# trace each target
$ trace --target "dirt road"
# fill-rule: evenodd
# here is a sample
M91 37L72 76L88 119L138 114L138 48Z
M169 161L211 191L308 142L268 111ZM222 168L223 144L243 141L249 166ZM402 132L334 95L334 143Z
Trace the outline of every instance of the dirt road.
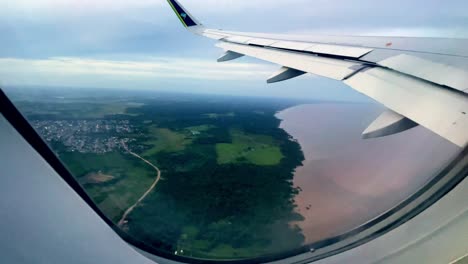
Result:
M124 224L126 224L127 220L126 221L127 216L131 213L138 204L145 199L148 195L157 185L161 178L161 172L158 167L157 167L153 164L147 160L143 158L137 154L130 151L127 146L123 141L122 144L126 151L130 154L140 159L149 165L154 168L157 173L157 176L155 180L148 190L130 207L125 211L118 223L118 227L123 227Z

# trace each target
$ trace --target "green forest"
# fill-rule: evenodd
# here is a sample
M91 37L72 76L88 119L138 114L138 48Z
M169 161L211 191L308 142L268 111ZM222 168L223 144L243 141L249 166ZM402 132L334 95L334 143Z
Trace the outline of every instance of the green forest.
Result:
M275 99L259 98L164 94L156 96L135 96L126 98L108 94L90 98L69 99L65 103L52 101L33 103L25 101L19 103L20 108L33 120L95 119L128 120L133 128L133 132L123 135L98 135L130 138L128 148L161 169L161 179L155 188L129 215L124 230L135 238L156 249L189 257L205 259L239 259L257 257L295 249L302 246L304 238L298 226L291 226L290 222L302 219L294 210L294 196L299 192L292 184L294 169L301 165L304 158L299 144L280 128L280 121L274 115L279 111L295 105L300 102ZM64 163L103 211L112 221L117 222L123 212L147 190L154 180L155 172L148 165L120 148L106 154L69 152L60 141L54 141L51 145Z

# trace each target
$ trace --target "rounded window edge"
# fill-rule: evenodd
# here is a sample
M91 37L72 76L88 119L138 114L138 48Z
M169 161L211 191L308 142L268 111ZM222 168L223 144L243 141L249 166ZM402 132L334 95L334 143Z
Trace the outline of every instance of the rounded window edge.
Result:
M188 258L174 255L161 251L133 238L122 230L107 217L96 205L81 186L48 146L36 132L0 88L0 109L2 114L7 120L22 136L50 165L60 176L121 238L147 257L162 263L252 263L265 262L288 263L311 263L346 251L355 248L373 240L395 229L424 211L434 204L448 193L468 176L468 148L464 148L455 159L451 162L427 184L410 197L378 217L344 234L317 242L292 251L256 258L240 260L217 260Z

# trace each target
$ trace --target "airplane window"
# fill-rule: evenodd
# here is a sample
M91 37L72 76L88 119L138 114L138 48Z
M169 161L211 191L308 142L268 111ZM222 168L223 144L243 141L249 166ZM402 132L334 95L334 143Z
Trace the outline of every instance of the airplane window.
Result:
M405 119L404 129L377 135L367 131L386 115L398 115L378 98L370 98L361 90L355 91L351 80L375 69L362 69L331 80L287 70L297 78L273 84L264 83L279 67L248 58L240 58L239 51L226 54L224 58L239 60L217 64L213 42L186 32L172 12L171 7L162 1L124 1L110 2L68 1L64 4L45 0L26 4L24 0L6 4L2 11L0 32L5 36L0 53L0 80L6 93L115 227L156 254L180 260L245 260L261 258L277 259L301 253L365 225L392 209L423 188L463 151L463 147L414 120ZM270 32L277 26L279 32L304 29L312 15L316 24L323 15L309 9L310 1L301 1L289 11L284 9L288 2L280 1L267 8L272 14L290 16L290 25L262 15L263 22L258 24L257 4L240 0L237 8L223 2L217 10L205 9L187 1L181 1L206 21L247 31ZM382 25L366 26L372 23L363 19L352 23L360 13L358 8L343 2L349 8L348 17L331 25L321 25L320 33L332 32L346 24L359 35L382 33L426 36L427 31L415 29L419 22L410 19L399 24L393 18ZM398 41L384 40L364 51L357 45L340 49L324 45L318 50L310 49L305 56L355 63L365 58L367 63L376 63L389 57L388 52L400 49ZM197 26L198 21L173 1L168 1L186 28ZM410 68L402 74L406 77L420 60L430 61L433 57L426 54L416 59L403 58L397 63L409 61ZM388 9L367 1L376 14L388 17ZM299 54L290 47L277 46L266 50ZM438 23L429 19L439 12L428 7L428 17L421 18L424 23ZM248 48L261 48L270 45L263 37ZM326 14L344 14L332 6L323 7ZM460 21L446 16L447 23L459 26ZM240 22L235 20L241 13L247 17ZM375 53L377 44L385 52ZM200 5L207 6L210 1L200 1ZM238 39L228 45L241 45ZM387 61L386 67L392 67L394 61ZM342 84L345 76L351 82ZM457 11L457 3L449 7ZM435 78L430 85L438 85ZM399 31L406 26L410 31ZM416 56L411 51L405 56Z

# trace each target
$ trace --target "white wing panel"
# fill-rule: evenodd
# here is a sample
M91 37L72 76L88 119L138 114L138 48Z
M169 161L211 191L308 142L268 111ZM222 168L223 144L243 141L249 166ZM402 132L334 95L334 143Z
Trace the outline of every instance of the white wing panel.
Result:
M253 57L263 60L271 62L294 69L338 80L342 80L346 77L355 72L352 66L358 66L361 64L352 62L319 57L291 52L244 45L234 44L225 42L217 43L217 46L227 50Z
M252 39L251 37L237 36L232 36L225 39L225 40L230 42L242 44L246 44L250 39Z
M269 39L257 38L251 38L243 36L232 36L225 39L225 41L234 43L245 44L254 44L258 45L271 47L276 48L286 49L298 51L307 51L315 53L325 54L329 55L342 56L352 58L359 58L374 50L370 48L355 47L338 45L321 44L309 42L287 41L282 41Z
M345 81L349 86L381 103L390 109L429 129L459 146L464 147L468 145L468 96L437 85L429 83L413 78L382 68L373 68L358 73Z
M373 50L374 49L357 47L344 46L336 45L321 44L317 44L307 49L304 50L309 51L316 53L325 54L327 54L355 58L359 58L365 55Z
M204 36L212 39L219 40L225 38L226 36L218 34L208 33L206 32L201 34Z
M287 49L302 51L314 45L313 43L302 42L284 41L279 41L269 46L271 47Z
M397 56L391 57L380 62L378 64L388 67L395 70L439 84L448 86L461 91L468 92L468 72L459 68L448 65L437 63L417 57L403 54Z
M377 36L353 36L313 35L272 34L248 32L241 32L217 30L212 31L224 34L248 36L259 38L276 39L276 40L325 44L350 47L365 47L373 49L383 49L393 51L400 51L401 53L415 51L421 53L435 54L451 56L458 56L468 58L468 39L440 38L399 37Z
M257 38L255 38L250 40L246 43L251 44L263 46L269 46L276 42L278 42L277 40L267 39Z

